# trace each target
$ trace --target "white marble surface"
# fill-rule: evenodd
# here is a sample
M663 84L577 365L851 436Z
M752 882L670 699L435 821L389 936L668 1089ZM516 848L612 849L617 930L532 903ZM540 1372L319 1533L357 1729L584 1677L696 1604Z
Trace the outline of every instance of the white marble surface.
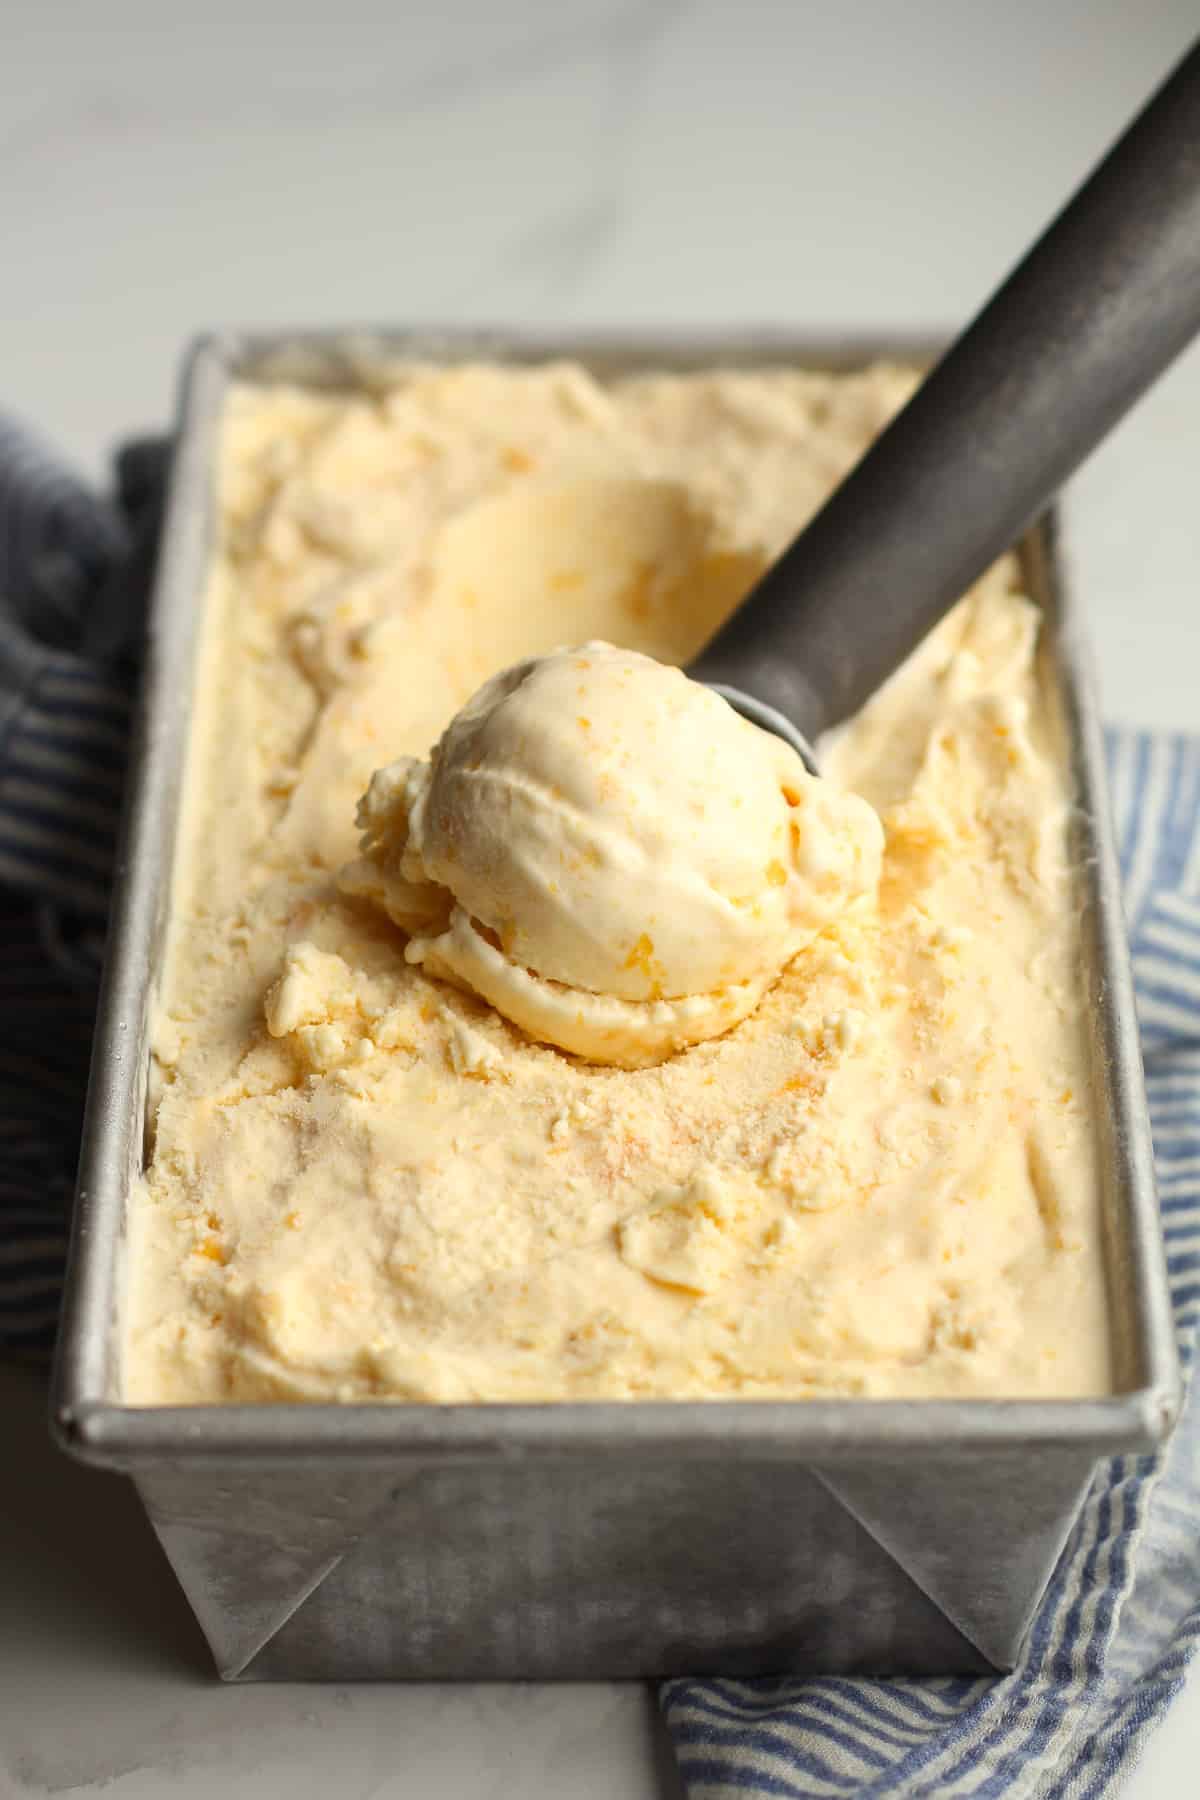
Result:
M816 331L946 330L966 316L1197 28L1197 0L905 0L639 0L509 0L172 5L161 0L0 0L0 402L26 413L95 470L115 437L167 418L181 343L202 325L371 321L783 323ZM427 1796L641 1797L672 1791L649 1701L640 1689L222 1689L208 1681L197 1637L151 1537L119 1483L62 1464L42 1442L37 1386L10 1373L0 1389L9 1470L0 1492L0 1799L68 1792L111 1797ZM1110 714L1133 722L1198 725L1200 354L1192 352L1139 408L1073 486L1068 510ZM1137 1800L1169 1800L1195 1791L1191 1752L1200 1747L1200 1682L1192 1681L1130 1787Z

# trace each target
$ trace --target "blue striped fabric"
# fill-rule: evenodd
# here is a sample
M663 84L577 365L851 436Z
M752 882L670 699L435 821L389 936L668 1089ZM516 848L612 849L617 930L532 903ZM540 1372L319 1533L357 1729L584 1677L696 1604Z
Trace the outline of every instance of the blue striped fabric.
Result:
M144 582L127 556L132 534L145 543L164 464L161 446L140 446L123 461L119 508L93 497L26 436L0 422L0 1351L44 1355L53 1337L125 745L132 663L120 646L136 634ZM1003 1679L676 1681L665 1684L661 1699L691 1800L749 1796L994 1796L1081 1800L1109 1793L1181 1683L1200 1630L1200 1571L1194 1554L1200 1514L1200 1411L1192 1394L1165 1459L1118 1459L1099 1475L1053 1578L1019 1669ZM1186 1365L1192 1361L1200 1303L1200 740L1117 731L1108 745L1132 936L1171 1279Z
M690 1800L743 1800L749 1796L866 1797L1004 1796L1006 1800L1088 1800L1114 1792L1144 1737L1178 1691L1200 1634L1200 1405L1191 1384L1181 1423L1164 1458L1117 1458L1098 1475L1050 1585L1019 1667L1003 1678L894 1681L838 1678L762 1681L679 1680L664 1685L662 1703ZM1130 929L1170 1276L1186 1376L1194 1359L1200 1306L1200 739L1114 730L1107 746Z
M86 1074L129 713L129 670L119 659L106 668L84 653L97 600L129 551L128 528L120 510L94 496L27 433L0 419L0 1128L0 1348L44 1356L53 1342Z

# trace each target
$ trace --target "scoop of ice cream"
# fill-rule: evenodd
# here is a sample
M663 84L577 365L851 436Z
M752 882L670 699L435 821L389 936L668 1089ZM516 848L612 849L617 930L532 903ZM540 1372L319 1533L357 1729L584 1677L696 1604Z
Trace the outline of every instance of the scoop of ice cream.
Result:
M868 804L810 776L791 747L740 717L723 699L673 668L602 642L521 662L486 683L450 724L427 762L405 758L377 772L359 808L363 855L339 877L344 891L374 899L409 933L408 959L479 994L532 1035L597 1061L637 1066L727 1029L750 1012L784 965L833 919L877 885L883 830Z

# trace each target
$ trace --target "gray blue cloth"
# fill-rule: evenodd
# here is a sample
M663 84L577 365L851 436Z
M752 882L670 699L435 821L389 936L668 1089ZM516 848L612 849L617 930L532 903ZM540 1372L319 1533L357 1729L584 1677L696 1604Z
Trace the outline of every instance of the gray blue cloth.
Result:
M140 444L121 454L115 499L94 496L29 436L0 421L0 1352L44 1354L53 1339L143 603L165 461L163 445ZM1020 1668L1007 1677L905 1681L838 1678L763 1681L671 1680L661 1698L690 1800L734 1800L734 1796L1013 1797L1018 1800L1085 1800L1114 1792L1148 1731L1180 1688L1200 1630L1200 1413L1193 1394L1164 1457L1114 1460L1099 1473L1036 1618ZM1174 1301L1186 1368L1190 1371L1200 1310L1200 740L1115 730L1108 742Z

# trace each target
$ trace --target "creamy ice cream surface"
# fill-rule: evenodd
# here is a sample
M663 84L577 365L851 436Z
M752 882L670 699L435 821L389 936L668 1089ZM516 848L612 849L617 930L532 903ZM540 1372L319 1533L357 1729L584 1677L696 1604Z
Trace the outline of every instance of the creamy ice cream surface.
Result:
M131 1199L123 1390L134 1403L295 1400L1098 1393L1111 1381L1067 777L1038 651L1039 619L1007 561L991 572L824 753L824 780L678 672L909 393L911 376L887 366L843 376L776 370L595 380L576 366L400 368L368 396L239 387L228 401L219 471L219 513L168 950L155 1017L149 1164Z
M883 830L869 805L810 776L793 748L739 717L721 697L641 653L597 642L519 662L487 682L450 723L427 764L408 757L377 772L360 806L364 853L338 878L342 891L374 899L411 937L407 958L479 995L529 1034L600 1063L646 1066L694 1042L718 1035L750 1013L785 964L824 927L877 890Z

